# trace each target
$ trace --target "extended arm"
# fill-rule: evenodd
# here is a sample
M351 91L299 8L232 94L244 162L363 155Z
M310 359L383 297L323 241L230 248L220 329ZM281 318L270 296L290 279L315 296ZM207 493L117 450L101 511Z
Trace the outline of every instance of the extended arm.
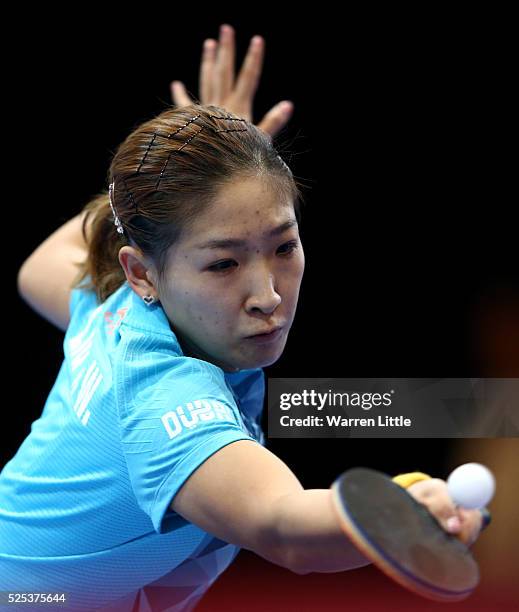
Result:
M330 489L305 490L286 464L265 448L253 441L241 440L228 445L210 457L192 474L174 498L171 507L186 519L223 540L253 551L268 560L298 573L341 571L369 564L341 530L332 505Z
M226 446L207 459L187 480L173 499L170 507L186 519L223 540L253 551L270 561L301 574L312 572L336 572L360 567L370 563L357 549L341 529L332 501L331 489L304 489L287 465L265 448L253 441L241 440ZM439 479L431 479L411 485L408 490L419 502L424 504L448 532L458 535L465 543L472 543L480 532L481 520L478 511L468 511L460 518L461 524L451 528L448 520L457 513L446 491L446 483Z

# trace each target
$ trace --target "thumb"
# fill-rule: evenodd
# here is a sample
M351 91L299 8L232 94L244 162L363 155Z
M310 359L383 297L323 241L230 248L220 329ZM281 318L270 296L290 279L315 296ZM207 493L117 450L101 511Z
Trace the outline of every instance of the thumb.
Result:
M276 135L288 122L293 112L294 107L292 103L288 101L284 101L277 104L271 109L266 114L258 125L259 128L272 137Z
M447 532L452 533L458 533L461 529L461 522L458 516L454 515L450 517L445 521L444 528Z
M191 105L193 102L188 94L184 84L180 81L174 81L170 83L170 88L173 104L180 107Z

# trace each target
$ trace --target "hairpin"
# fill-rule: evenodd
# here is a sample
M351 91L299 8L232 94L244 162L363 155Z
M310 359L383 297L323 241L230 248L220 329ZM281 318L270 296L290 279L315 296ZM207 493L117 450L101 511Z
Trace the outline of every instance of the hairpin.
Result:
M113 195L115 191L115 179L109 184L109 201L112 212L114 219L114 223L117 229L117 233L123 234L124 232L121 222L115 211L115 208L113 202Z

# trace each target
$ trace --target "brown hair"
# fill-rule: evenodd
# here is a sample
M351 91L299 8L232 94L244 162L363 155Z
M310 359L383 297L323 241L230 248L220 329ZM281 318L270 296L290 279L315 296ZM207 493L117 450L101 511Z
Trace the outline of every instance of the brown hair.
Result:
M118 259L118 252L123 245L132 244L153 261L162 279L168 250L179 238L181 233L206 209L222 186L237 176L265 176L275 188L287 193L293 198L296 216L299 220L299 205L303 200L300 187L272 144L270 137L255 126L241 118L215 106L191 105L167 110L135 129L118 148L110 165L109 182L113 182L112 201L115 213L120 221L123 233L117 232L108 192L98 195L84 207L83 235L89 246L87 260L81 265L74 285L96 291L98 301L103 302L127 280Z

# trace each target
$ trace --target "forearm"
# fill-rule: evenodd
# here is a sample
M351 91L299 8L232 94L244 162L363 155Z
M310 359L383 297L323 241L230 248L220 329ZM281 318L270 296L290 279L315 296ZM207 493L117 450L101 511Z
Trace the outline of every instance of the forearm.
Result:
M87 258L87 246L84 240L81 229L84 214L80 214L68 221L47 238L28 258L23 264L18 272L17 283L19 294L29 306L44 318L63 331L67 329L69 318L69 302L71 288L78 274L78 265Z
M286 566L299 573L316 572L337 572L363 566L371 563L357 549L341 529L332 501L332 493L330 489L308 489L284 496L277 501L274 508L277 536L286 559Z
M86 252L88 247L83 235L82 229L83 223L86 213L83 211L67 221L62 225L49 237L64 244L68 244L82 249Z
M42 242L28 258L24 263L37 259L42 253L45 255L50 251L59 250L63 248L74 249L74 253L82 252L87 253L87 245L83 237L82 228L85 213L84 212L75 216L67 221L59 227Z

